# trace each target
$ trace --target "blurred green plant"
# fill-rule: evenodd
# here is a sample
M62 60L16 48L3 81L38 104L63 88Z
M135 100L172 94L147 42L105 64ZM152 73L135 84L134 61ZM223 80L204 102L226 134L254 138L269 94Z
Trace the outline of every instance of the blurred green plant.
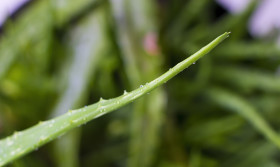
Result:
M212 0L173 1L169 0L154 1L120 0L113 1L87 0L76 1L72 0L43 0L39 1L31 1L4 25L0 40L0 138L11 135L13 131L20 131L36 124L40 120L47 120L63 114L69 109L79 108L97 101L102 97L109 99L121 95L124 89L130 91L155 78L171 67L184 59L186 54L192 54L222 32L232 31L231 39L216 49L193 66L173 79L166 85L144 96L130 105L120 108L118 112L113 112L73 130L69 133L12 162L7 166L18 167L32 166L41 167L53 166L62 167L120 166L145 167L157 166L164 167L174 166L207 167L248 167L279 166L278 132L280 128L279 119L280 104L279 79L280 50L274 41L278 32L271 32L271 36L265 39L258 39L251 36L247 30L248 21L260 1L252 1L251 5L242 13L234 15L228 13Z

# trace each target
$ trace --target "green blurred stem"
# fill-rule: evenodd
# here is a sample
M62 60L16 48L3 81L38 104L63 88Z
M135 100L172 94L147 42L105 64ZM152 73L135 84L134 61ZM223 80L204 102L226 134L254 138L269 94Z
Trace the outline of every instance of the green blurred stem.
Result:
M169 37L175 36L183 33L184 29L189 26L192 22L194 20L198 17L199 17L202 10L208 5L210 1L208 0L201 0L199 1L195 0L191 0L187 2L177 17L174 17L174 21L172 22L172 26L173 27L169 28Z
M224 107L234 111L245 118L246 119L261 133L269 140L273 143L280 149L280 138L279 136L270 126L262 117L256 110L255 108L248 103L241 97L225 90L218 88L212 88L207 91L207 95L214 101Z
M214 37L217 33L225 31L229 31L233 32L233 36L232 34L231 39L234 38L234 41L236 41L242 37L247 31L247 21L251 16L251 14L256 10L254 10L257 5L259 1L257 0L256 0L251 2L247 9L242 12L243 13L238 14L233 17L232 14L228 14L219 19L218 22L213 25L212 24L206 32L205 29L205 25L199 26L194 27L193 29L189 31L186 41L187 43L191 43L188 41L195 41L195 42L207 39L208 40Z
M164 111L166 107L166 96L163 88L159 88L144 98L136 104L130 120L131 124L130 137L130 157L128 160L128 166L135 167L143 167L141 166L149 167L153 165L157 156L158 156L157 151L160 139L160 134L163 122ZM131 0L126 3L125 8L127 12L128 20L128 26L131 30L131 42L133 45L135 53L135 59L137 59L139 63L138 69L141 76L141 82L148 81L157 76L161 73L163 58L159 53L152 55L143 47L143 43L148 36L153 35L157 37L158 28L157 27L158 20L156 18L157 6L156 1L144 0ZM134 88L140 85L133 85ZM160 50L159 45L157 50Z
M154 31L156 23L153 18L155 9L152 1L146 0L141 1L135 0L129 1L121 0L119 1L111 1L117 32L118 42L125 65L125 69L128 77L129 82L132 88L136 88L140 85L141 81L145 81L155 77L159 74L159 61L147 60L145 58L153 56L146 55L142 47L143 38L150 33L155 33ZM128 166L141 166L150 167L156 155L155 152L158 144L159 133L162 122L162 117L165 104L165 95L162 89L158 89L144 98L134 103L132 117L130 120L131 124L130 152L130 157L128 161ZM145 62L145 69L141 68ZM159 59L161 58L158 54L156 57Z
M252 59L253 60L259 60L271 58L274 58L279 61L279 57L280 51L279 47L275 44L271 43L267 43L256 41L258 42L252 41L254 42L244 41L234 41L228 43L224 45L224 47L217 50L213 53L216 56L221 59L240 60Z
M276 75L271 74L271 73L261 71L237 66L217 66L213 68L213 70L214 78L217 80L228 83L242 89L246 91L258 90L262 90L267 92L278 93L280 92L280 78Z
M106 46L107 42L107 37L104 30L106 29L105 27L104 16L105 12L102 8L98 8L84 18L76 25L69 32L69 39L66 44L69 47L67 48L72 55L71 64L67 70L63 69L68 72L67 74L67 80L64 79L66 77L58 77L63 79L60 81L66 88L61 94L61 96L55 108L54 109L51 117L55 117L61 115L66 112L70 108L75 108L80 107L85 104L85 99L87 99L89 86L90 82L94 76L97 66L101 58L104 54L105 49L110 47ZM54 157L56 160L56 166L65 167L77 167L79 163L78 156L79 150L80 129L75 129L75 130L59 139L54 144ZM66 62L64 66L68 67Z
M139 68L139 64L137 58L137 53L136 48L134 43L133 34L131 27L129 25L127 12L124 7L125 7L125 0L120 0L118 1L111 1L112 11L113 16L115 21L117 38L117 42L121 50L121 54L123 57L124 64L125 66L125 70L127 74L130 83L134 90L140 83L141 79L141 77Z
M28 46L32 46L37 49L41 44L46 42L46 39L50 38L50 34L52 34L53 19L51 14L51 8L49 2L44 0L42 1L35 2L27 8L28 10L21 14L16 22L12 22L12 21L8 24L4 26L4 34L0 40L0 81L3 79L17 59L19 55L20 56L24 55L24 52L29 49ZM34 49L30 51L31 53L37 51ZM32 22L32 26L30 26L30 22ZM40 20L44 20L43 22Z
M9 23L4 26L4 36L0 40L0 81L2 80L18 58L18 56L23 55L23 50L27 48L29 44L31 46L36 48L38 44L45 41L53 32L53 29L56 27L62 28L64 26L74 18L84 12L90 7L93 7L100 0L66 0L68 1L60 0L42 0L38 1L31 2L25 10L20 14L16 20Z

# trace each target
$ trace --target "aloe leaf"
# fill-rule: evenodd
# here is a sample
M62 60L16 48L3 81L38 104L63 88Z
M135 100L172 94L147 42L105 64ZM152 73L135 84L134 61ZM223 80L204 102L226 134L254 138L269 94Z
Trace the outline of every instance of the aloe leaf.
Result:
M228 31L217 38L194 54L183 61L179 63L168 71L156 79L135 90L130 92L131 93L124 92L124 94L118 97L106 100L100 98L100 101L92 105L81 108L80 109L70 110L65 114L50 120L46 121L40 122L36 125L28 129L24 130L20 132L16 132L12 135L0 141L0 166L4 165L11 161L24 155L34 150L52 140L62 135L68 131L74 128L86 123L91 120L99 117L110 112L119 108L137 99L170 80L170 79L195 62L214 48L221 42L229 36Z

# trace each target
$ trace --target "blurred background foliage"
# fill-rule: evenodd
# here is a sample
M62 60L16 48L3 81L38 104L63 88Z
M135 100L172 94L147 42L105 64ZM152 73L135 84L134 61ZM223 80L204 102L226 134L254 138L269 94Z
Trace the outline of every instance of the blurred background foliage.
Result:
M125 91L130 91L155 78L225 31L232 31L231 37L207 56L176 77L164 86L116 112L104 116L76 129L30 154L8 165L14 167L40 167L51 166L64 167L121 166L144 167L154 166L167 167L249 167L275 167L280 166L279 149L262 134L261 127L256 126L246 113L252 110L259 114L274 130L279 131L280 127L280 78L279 74L280 50L272 37L265 39L257 39L251 36L247 29L247 24L259 1L253 1L244 12L233 15L229 13L213 0L159 0L155 1L147 0L38 0L28 2L2 26L0 40L0 134L1 138L34 125L39 121L52 118L73 109L97 102L100 96L106 99L121 95Z

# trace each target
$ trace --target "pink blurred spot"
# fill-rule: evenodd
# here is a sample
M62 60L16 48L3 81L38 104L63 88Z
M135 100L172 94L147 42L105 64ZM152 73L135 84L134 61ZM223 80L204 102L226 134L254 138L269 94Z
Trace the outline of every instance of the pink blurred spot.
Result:
M144 38L144 41L143 42L144 48L147 53L151 55L158 55L159 53L158 40L157 35L155 33L151 32L149 34L148 32Z

